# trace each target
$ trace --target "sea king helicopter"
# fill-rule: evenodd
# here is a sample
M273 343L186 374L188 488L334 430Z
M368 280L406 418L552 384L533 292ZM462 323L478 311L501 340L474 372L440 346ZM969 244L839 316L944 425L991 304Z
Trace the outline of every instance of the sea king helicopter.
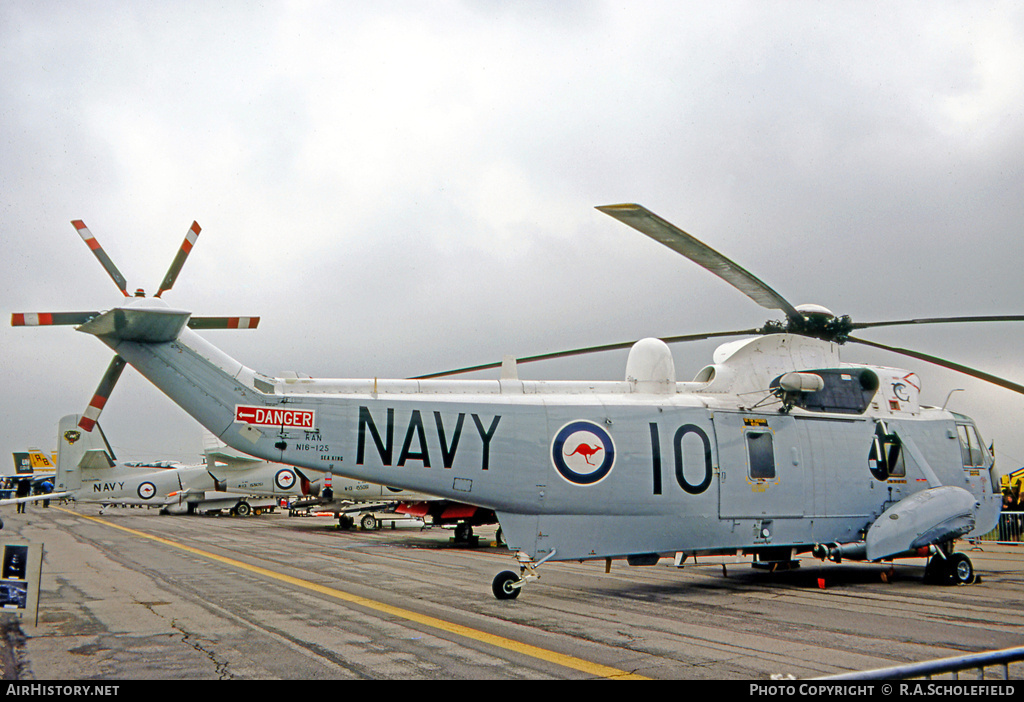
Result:
M170 306L160 296L172 286L199 227L195 224L155 297L129 297L120 273L80 220L73 223L127 300L108 311L13 315L13 325L71 324L101 340L227 445L263 459L431 494L493 510L520 568L499 573L491 584L497 599L514 599L548 561L625 558L630 565L652 565L665 555L748 554L760 566L787 566L807 552L828 560L888 561L902 557L929 557L925 578L955 584L975 581L972 561L952 548L957 538L989 532L998 522L1001 503L991 457L970 417L919 403L919 376L902 369L842 362L839 348L850 341L924 360L1024 393L1024 386L930 355L856 338L850 333L881 326L954 322L1022 321L1024 316L950 317L858 323L816 305L795 307L749 271L640 205L624 204L597 208L716 274L765 308L781 311L786 317L757 328L648 339L517 359L412 379L325 379L268 376L241 364L205 340L195 329L252 327L254 318L203 318ZM518 379L519 362L630 347L623 381L532 381ZM724 344L692 381L678 381L668 343L720 337L744 337ZM500 367L498 380L457 380L439 376Z

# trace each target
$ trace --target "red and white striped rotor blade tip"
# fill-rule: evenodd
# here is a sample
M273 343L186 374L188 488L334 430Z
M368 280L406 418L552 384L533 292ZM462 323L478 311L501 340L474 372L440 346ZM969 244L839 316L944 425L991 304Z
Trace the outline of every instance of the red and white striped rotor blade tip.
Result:
M72 223L76 230L110 276L124 296L128 296L126 281L124 277L117 268L82 220L73 220Z
M119 356L115 356L100 382L95 393L80 420L78 426L85 431L92 432L104 407L125 366L125 360Z
M219 317L197 316L189 319L188 326L193 329L254 329L258 327L260 317Z
M158 291L155 296L160 297L163 292L171 289L179 274L184 263L195 244L201 230L200 226L194 221L186 234L185 238L170 267Z
M11 322L12 326L38 326L61 325L82 325L101 313L97 311L88 311L86 312L65 312L43 313L13 313Z

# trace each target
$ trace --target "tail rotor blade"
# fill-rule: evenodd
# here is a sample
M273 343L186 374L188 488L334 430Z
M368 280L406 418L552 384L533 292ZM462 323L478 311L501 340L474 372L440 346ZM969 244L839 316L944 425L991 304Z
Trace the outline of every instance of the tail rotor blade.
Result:
M197 222L194 221L188 231L182 244L161 284L160 288L154 297L161 297L162 293L171 289L184 263L192 249L200 233L201 229Z
M91 432L95 426L103 409L126 364L125 360L119 356L115 356L101 380L93 397L78 423L79 427L85 431Z
M110 276L125 297L129 296L126 287L126 280L86 226L82 220L73 220L72 223L76 230Z
M259 323L261 317L200 317L194 316L189 319L188 324L189 328L202 330L207 329L256 329Z
M101 312L95 311L86 312L66 312L44 313L13 313L11 322L12 326L38 326L61 325L81 325L98 316Z

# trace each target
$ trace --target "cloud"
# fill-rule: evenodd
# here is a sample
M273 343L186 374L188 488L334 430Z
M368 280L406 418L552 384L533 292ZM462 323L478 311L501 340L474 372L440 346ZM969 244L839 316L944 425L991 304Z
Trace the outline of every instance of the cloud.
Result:
M135 287L155 288L193 218L204 227L197 248L168 299L204 314L261 314L258 332L210 336L243 362L266 372L297 370L321 376L404 376L522 354L656 335L756 326L772 316L706 272L592 209L599 204L638 200L741 263L796 303L816 302L861 319L1020 311L1019 238L1024 17L1014 3L862 5L646 3L641 7L601 3L225 3L216 5L112 3L53 7L9 2L0 9L0 159L0 221L6 241L0 297L9 311L108 308L118 296L67 222L82 217ZM11 451L28 441L48 448L59 415L83 408L110 356L95 340L66 330L7 329L0 332L16 415L0 432ZM109 436L137 453L192 454L196 425L155 390L125 376L103 417ZM872 338L944 355L1024 381L1015 363L1020 331L987 328L877 331ZM1024 461L1014 422L1019 397L907 362L924 380L926 399L940 405L950 387L970 386L962 401L1012 464ZM624 353L522 371L541 376L622 377ZM713 343L675 349L681 377L710 361ZM847 358L898 365L904 360L850 347Z

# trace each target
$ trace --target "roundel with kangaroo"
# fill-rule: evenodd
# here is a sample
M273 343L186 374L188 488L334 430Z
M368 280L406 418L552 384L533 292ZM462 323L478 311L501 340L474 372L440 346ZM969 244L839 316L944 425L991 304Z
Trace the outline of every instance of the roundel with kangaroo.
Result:
M553 466L562 477L569 482L578 485L593 485L604 479L612 470L615 460L615 448L611 435L601 426L588 420L576 420L565 425L557 432L552 443L551 456Z

